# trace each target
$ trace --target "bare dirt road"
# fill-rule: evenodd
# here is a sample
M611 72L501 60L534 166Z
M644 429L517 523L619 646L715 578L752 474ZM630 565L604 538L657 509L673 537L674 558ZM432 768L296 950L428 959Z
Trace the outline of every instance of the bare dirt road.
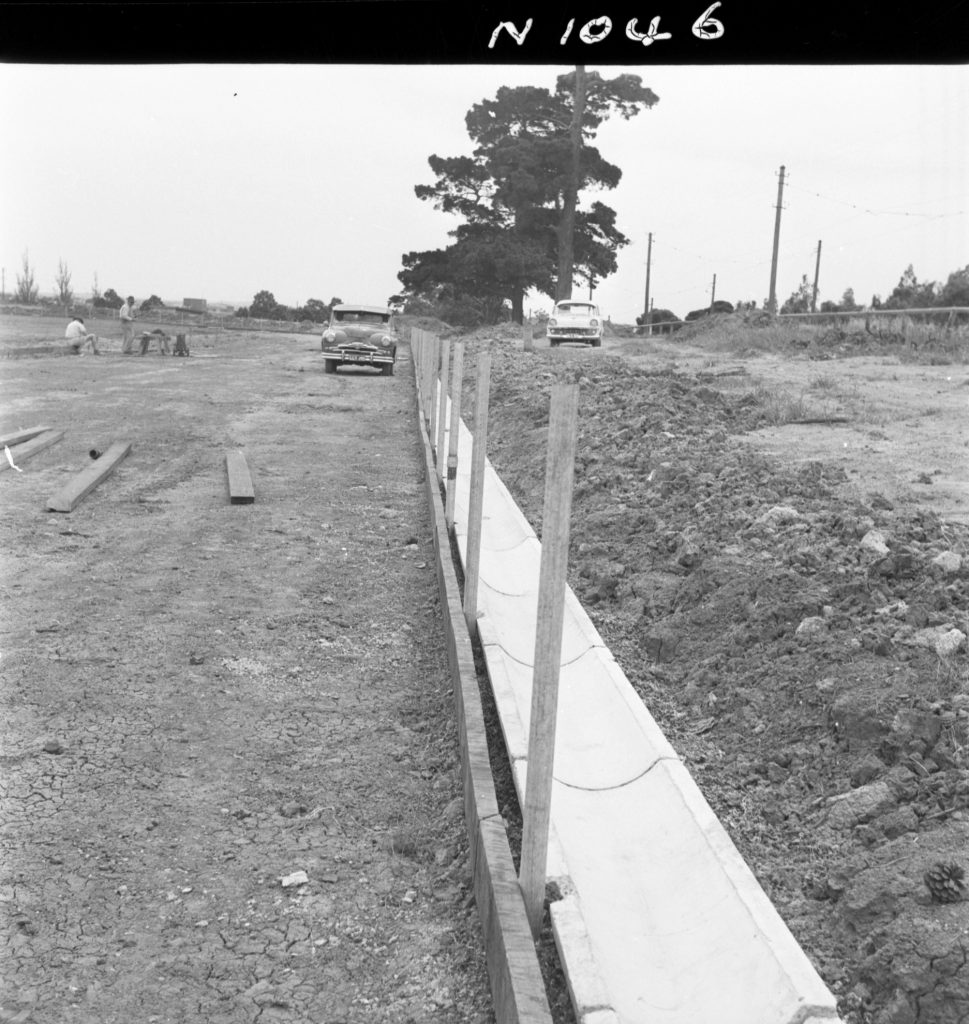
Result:
M43 341L44 325L8 318L2 377L2 432L45 422L67 432L63 441L0 477L3 505L0 803L0 903L6 920L0 1020L25 1024L161 1024L169 1022L476 1022L493 1020L481 941L469 884L449 677L441 633L407 350L393 379L362 370L324 376L314 336L239 335L194 339L191 358L133 357L43 357L63 346ZM131 455L70 515L45 512L45 499L115 439L131 442ZM254 478L255 504L229 505L224 456L242 449Z

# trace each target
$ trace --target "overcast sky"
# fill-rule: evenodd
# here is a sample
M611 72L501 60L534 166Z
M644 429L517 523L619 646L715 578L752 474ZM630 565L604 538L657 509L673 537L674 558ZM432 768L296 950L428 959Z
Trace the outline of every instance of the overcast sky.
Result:
M68 264L76 294L87 298L94 284L142 299L153 293L174 304L189 296L246 305L263 288L288 306L313 298L382 303L398 290L402 253L445 246L457 221L414 197L414 185L433 182L426 158L471 152L463 118L470 107L504 85L553 86L567 66L323 65L49 66L0 64L4 153L0 167L0 251L7 295L13 288L26 249L42 291L53 291L59 259ZM940 280L969 263L969 72L966 66L590 67L607 76L636 73L661 99L652 110L604 124L596 144L624 173L619 187L598 197L614 208L630 244L619 253L619 272L596 287L595 298L614 321L630 322L643 310L648 233L653 232L651 298L680 315L708 303L714 274L717 299L764 301L768 293L778 169L787 165L777 290L781 303L806 275L813 281L817 243L821 240L820 299L838 299L849 286L861 303L890 292L909 263L920 280ZM530 307L549 308L549 300L536 296ZM589 295L581 281L574 295Z

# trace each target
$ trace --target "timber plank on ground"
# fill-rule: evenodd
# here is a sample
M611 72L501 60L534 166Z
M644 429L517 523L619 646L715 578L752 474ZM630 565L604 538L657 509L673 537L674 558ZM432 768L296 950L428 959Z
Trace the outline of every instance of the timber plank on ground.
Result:
M116 467L131 451L131 443L115 442L90 466L76 475L76 476L47 500L46 509L53 511L69 513L92 491L113 472Z
M247 504L254 503L255 498L251 476L244 455L241 451L227 453L226 462L230 500L230 504Z
M47 448L60 441L64 436L64 432L47 430L43 433L10 449L10 455L16 467ZM0 472L11 468L8 460L5 458L0 461Z
M0 446L14 446L22 443L38 435L53 429L51 426L42 425L23 429L6 434L0 436Z

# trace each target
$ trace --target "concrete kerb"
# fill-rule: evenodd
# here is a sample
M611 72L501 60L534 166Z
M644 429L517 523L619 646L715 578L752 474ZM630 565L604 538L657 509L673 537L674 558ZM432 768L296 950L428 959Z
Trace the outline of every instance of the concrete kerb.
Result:
M552 903L552 922L577 1014L583 1024L606 1024L615 1020L669 1024L730 1023L803 1024L838 1020L835 1002L771 904L574 596L566 593L569 636L563 639L563 670L574 675L561 702L556 775L547 877L558 884L564 898ZM520 799L527 774L527 728L537 567L527 539L533 532L491 468L485 491L482 580L477 626ZM458 455L455 533L460 556L466 554L467 456ZM468 452L471 442L462 423L460 451ZM619 757L616 748L622 738L631 749ZM597 763L595 745L610 771Z
M436 566L454 695L462 763L465 815L471 849L471 865L474 892L482 927L497 1024L551 1024L551 1014L503 822L498 811L472 649L463 612L430 440L424 420L418 407L418 422L424 457L425 479L433 527Z

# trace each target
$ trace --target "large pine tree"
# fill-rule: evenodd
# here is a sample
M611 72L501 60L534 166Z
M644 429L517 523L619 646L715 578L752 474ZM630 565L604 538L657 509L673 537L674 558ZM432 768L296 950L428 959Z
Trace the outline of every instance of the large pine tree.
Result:
M555 91L533 86L499 88L495 98L477 103L466 116L466 127L475 147L471 156L428 158L436 183L415 186L417 197L431 202L440 210L460 216L465 222L449 234L456 240L447 248L406 254L400 275L405 295L418 296L443 287L493 308L495 300L511 302L513 319L522 322L525 292L534 288L556 299L571 295L573 274L598 281L616 271L616 251L629 241L617 228L615 211L597 200L583 209L580 196L584 190L615 188L622 170L606 161L591 143L600 124L613 113L628 119L659 100L634 74L608 80L581 68L559 77Z

